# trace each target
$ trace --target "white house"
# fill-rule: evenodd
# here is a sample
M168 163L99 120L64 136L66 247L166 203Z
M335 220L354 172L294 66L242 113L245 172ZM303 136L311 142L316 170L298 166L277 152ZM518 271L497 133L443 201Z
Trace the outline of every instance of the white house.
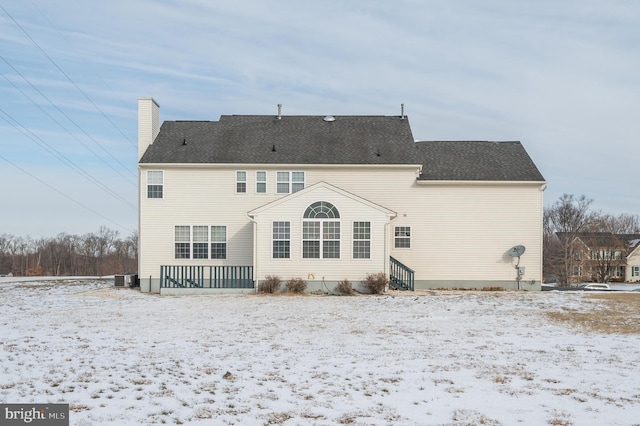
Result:
M160 124L158 104L150 97L138 100L139 124L139 276L142 291L166 293L206 292L232 288L251 290L268 275L306 280L310 290L332 290L338 282L346 278L356 285L369 273L384 272L390 276L393 286L401 289L502 287L508 289L540 290L542 274L542 222L545 181L520 142L456 141L414 141L407 116L290 116L281 114L280 105L276 115L224 115L217 121L173 121ZM526 251L517 257L511 249L522 245Z
M627 282L640 282L640 238L635 238L630 241L629 251L630 251L626 258L626 262L627 264L625 270L626 275L624 280Z

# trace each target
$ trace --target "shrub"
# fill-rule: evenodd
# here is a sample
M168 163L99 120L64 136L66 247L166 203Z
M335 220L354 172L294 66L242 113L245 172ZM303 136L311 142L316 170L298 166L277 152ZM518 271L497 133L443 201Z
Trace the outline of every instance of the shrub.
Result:
M337 292L342 294L349 295L353 294L353 289L352 284L348 279L344 279L338 283L334 289Z
M287 281L286 286L288 291L292 293L304 293L307 287L307 282L300 278L292 278Z
M381 294L389 284L389 280L387 276L384 272L376 272L378 273L368 274L365 279L362 283L365 288L369 290L373 294Z
M258 286L258 291L265 293L271 293L271 294L279 292L281 287L281 279L277 276L267 275L264 281L260 282Z

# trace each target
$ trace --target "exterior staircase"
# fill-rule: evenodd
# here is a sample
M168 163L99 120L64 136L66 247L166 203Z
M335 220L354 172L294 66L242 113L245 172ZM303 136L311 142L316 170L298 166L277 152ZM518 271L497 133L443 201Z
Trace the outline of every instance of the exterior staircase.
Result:
M390 257L390 287L397 290L414 291L414 270L405 265L393 257Z

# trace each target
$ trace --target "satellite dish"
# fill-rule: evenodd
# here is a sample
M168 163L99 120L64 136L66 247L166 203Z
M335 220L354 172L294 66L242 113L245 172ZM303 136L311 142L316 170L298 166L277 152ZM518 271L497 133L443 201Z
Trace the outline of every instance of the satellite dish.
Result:
M514 257L520 257L525 251L525 246L519 245L518 245L509 249L508 252L509 256Z

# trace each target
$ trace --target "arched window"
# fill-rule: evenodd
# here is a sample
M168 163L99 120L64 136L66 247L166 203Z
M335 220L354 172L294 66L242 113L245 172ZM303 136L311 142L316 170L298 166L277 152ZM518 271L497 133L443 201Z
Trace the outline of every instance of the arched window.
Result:
M339 219L340 217L339 213L337 209L333 204L323 201L319 201L310 205L306 210L304 214L304 219L323 219L321 218Z
M340 214L336 207L332 204L325 201L320 201L312 204L305 210L303 221L303 258L310 258L335 259L340 258Z

